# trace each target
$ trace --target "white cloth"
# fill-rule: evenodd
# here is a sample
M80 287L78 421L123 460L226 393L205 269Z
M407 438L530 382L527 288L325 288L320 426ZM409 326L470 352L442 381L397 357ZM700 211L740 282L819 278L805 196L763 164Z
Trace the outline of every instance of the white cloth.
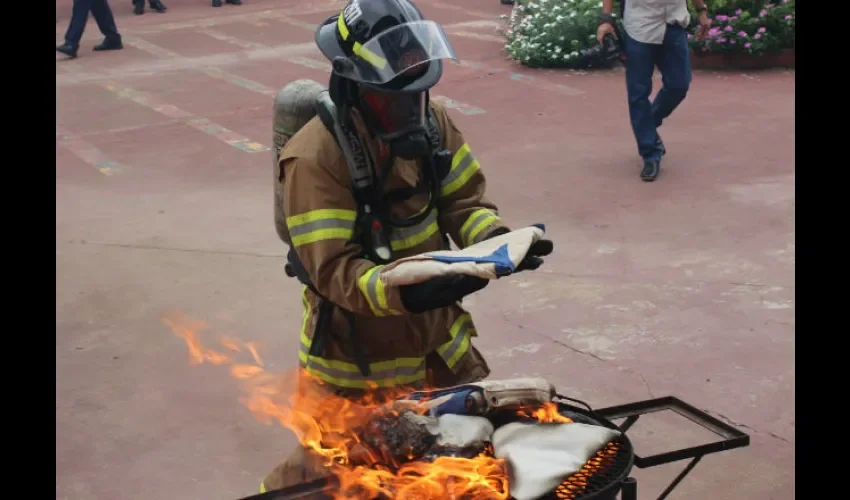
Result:
M450 414L445 414L435 419L427 428L430 433L438 436L437 444L443 446L456 446L461 448L475 444L486 442L490 442L495 427L487 418L476 416L470 416Z
M678 24L686 28L690 21L690 15L687 9L686 0L626 0L624 12L623 26L629 37L637 41L650 44L662 44L668 24Z
M464 274L489 279L494 279L512 273L524 258L531 246L543 236L545 229L543 225L533 225L488 239L460 250L434 251L400 259L385 266L380 272L379 276L385 286L399 286L420 283L435 277L452 274Z
M505 458L509 465L508 470L511 497L517 500L529 500L536 499L551 492L570 475L581 470L585 463L607 444L620 435L619 431L600 426L577 423L555 424L521 423L509 423L495 430L492 441L496 458Z

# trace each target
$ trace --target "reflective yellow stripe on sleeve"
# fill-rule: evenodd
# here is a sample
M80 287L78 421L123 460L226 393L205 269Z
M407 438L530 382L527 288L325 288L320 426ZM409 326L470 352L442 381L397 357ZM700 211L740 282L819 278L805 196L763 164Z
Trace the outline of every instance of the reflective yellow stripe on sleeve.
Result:
M468 180L480 169L479 163L471 152L468 144L464 143L453 156L451 168L448 174L443 180L441 184L441 196L445 197L450 195L458 190L465 185Z
M261 482L259 493L264 493L266 492L266 488L265 487L264 482Z
M493 223L501 221L500 217L490 210L486 209L480 209L473 212L467 219L460 229L460 234L465 246L469 246L478 242L480 237L486 236L486 234L481 232Z
M471 317L468 313L464 313L457 318L453 323L450 329L451 340L445 343L438 348L438 353L444 360L449 368L453 368L457 363L468 351L470 344L470 337L477 335Z
M359 289L366 299L373 313L377 316L400 315L401 313L389 307L383 282L379 278L380 271L384 266L374 266L365 272L358 280L357 284Z
M318 241L336 239L350 240L353 236L357 212L352 210L332 209L319 209L286 218L286 221L292 241L293 246L297 247Z

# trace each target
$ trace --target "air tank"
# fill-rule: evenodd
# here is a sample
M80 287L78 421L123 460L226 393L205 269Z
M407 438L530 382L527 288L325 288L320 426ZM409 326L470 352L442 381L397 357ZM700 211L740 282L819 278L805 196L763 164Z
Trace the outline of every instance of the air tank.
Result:
M274 175L274 214L275 226L277 233L282 240L288 243L288 232L285 221L286 217L283 210L283 186L280 169L279 160L281 150L296 132L316 115L316 100L320 92L326 90L324 86L310 79L300 79L292 82L283 87L275 97L273 107L273 153Z

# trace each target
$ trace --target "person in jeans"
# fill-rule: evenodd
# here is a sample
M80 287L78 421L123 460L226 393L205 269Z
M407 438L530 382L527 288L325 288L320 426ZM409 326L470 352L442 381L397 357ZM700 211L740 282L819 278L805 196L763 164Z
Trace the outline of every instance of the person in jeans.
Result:
M84 31L90 10L101 32L105 37L104 41L92 49L96 51L123 49L122 39L118 32L112 12L106 0L74 0L71 19L65 35L65 43L56 47L56 51L76 59L79 47L79 43Z
M643 160L643 167L640 175L645 182L654 181L660 173L661 157L667 152L657 129L685 98L691 82L690 52L686 28L689 24L690 17L685 0L620 0L625 3L622 9L623 21L623 43L626 59L626 81L630 119L639 153ZM612 14L614 0L603 0L597 38L600 43L607 34L617 37ZM696 35L698 39L704 38L710 26L710 21L704 0L691 0L699 16L699 25ZM652 78L656 65L661 73L663 86L651 103L649 98L652 91Z
M167 7L159 0L149 0L149 5L151 9L159 13L166 13ZM145 0L133 0L132 3L134 7L134 15L140 15L144 14L144 8Z

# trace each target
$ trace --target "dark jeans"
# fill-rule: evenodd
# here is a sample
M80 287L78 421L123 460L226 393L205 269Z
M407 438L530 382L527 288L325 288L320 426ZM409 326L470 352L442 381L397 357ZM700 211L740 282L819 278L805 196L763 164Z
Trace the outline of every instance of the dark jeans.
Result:
M685 98L692 78L686 29L678 25L668 25L662 45L642 43L632 39L623 31L626 56L626 80L630 119L640 155L644 160L661 160L662 148L656 130L662 123ZM656 65L661 73L663 86L652 103L649 99L652 91L652 78Z
M74 0L73 5L71 21L65 35L65 40L68 45L74 48L78 48L80 40L83 34L90 10L97 23L98 27L107 40L113 41L117 41L121 39L120 35L117 30L112 12L106 0Z

